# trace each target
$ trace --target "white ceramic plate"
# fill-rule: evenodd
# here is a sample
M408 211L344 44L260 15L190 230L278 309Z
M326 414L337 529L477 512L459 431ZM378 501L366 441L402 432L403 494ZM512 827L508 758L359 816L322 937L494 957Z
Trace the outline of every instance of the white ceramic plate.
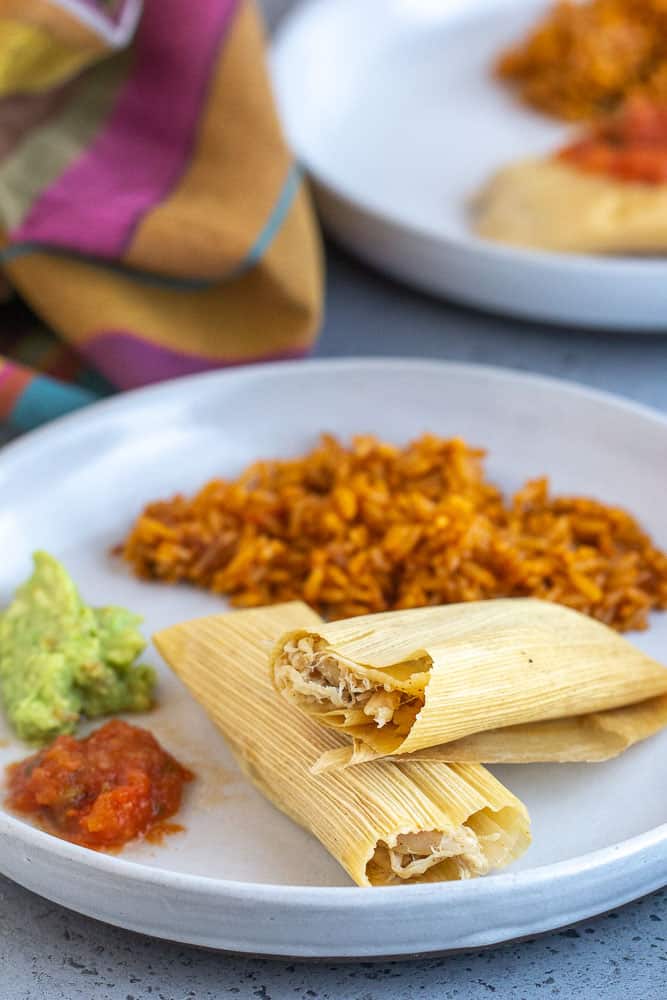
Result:
M163 669L158 712L141 719L198 776L182 814L187 831L158 846L138 843L118 857L99 855L54 839L0 810L0 871L40 894L96 918L165 938L255 954L335 957L415 954L489 944L571 923L655 889L667 881L667 731L608 764L494 768L501 779L527 803L533 818L534 845L510 871L467 883L359 890L317 842L278 812L242 779L220 736L178 682ZM42 546L63 559L91 603L120 603L145 614L147 634L170 623L221 609L221 600L193 589L138 582L108 554L146 501L198 486L214 475L232 476L257 457L297 454L312 445L320 429L347 435L365 430L400 443L427 429L441 435L459 435L490 448L489 475L510 491L531 475L548 472L556 490L592 494L630 507L663 545L667 544L667 417L601 394L549 380L478 367L399 360L322 362L270 365L185 379L107 401L33 434L0 452L0 601L4 602L29 571L31 551ZM639 646L667 659L667 615L657 615L650 631L636 637ZM4 729L0 764L22 757L27 751Z
M608 258L522 251L475 238L467 224L466 203L495 170L515 160L554 151L572 131L524 107L490 75L494 58L504 47L522 37L547 6L543 0L305 0L283 24L273 48L274 79L285 126L296 153L315 180L321 215L330 232L350 250L399 278L461 302L522 317L562 323L648 331L667 331L667 263L657 259Z

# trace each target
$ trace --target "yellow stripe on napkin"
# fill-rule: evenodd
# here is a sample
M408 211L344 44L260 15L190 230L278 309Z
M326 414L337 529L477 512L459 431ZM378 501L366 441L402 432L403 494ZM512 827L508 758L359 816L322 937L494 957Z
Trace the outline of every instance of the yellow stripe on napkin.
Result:
M80 48L59 41L41 27L12 20L0 20L0 97L13 93L33 93L40 92L72 78L98 54L87 47Z

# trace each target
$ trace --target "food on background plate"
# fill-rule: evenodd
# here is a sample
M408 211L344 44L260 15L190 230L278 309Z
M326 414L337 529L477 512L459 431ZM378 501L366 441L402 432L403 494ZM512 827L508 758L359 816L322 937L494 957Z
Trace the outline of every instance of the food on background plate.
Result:
M667 670L606 626L569 609L530 599L511 599L399 611L310 626L303 624L280 638L271 656L274 684L286 700L314 720L354 739L355 744L319 760L317 769L439 747L429 758L456 759L446 743L493 730L496 749L502 738L502 727L602 712L642 702L642 707L611 724L633 743L667 723L667 696ZM574 725L571 720L549 735L550 754L559 749L565 760ZM520 741L514 737L509 747L523 759ZM478 760L484 761L483 740L477 741ZM536 752L536 740L525 752Z
M278 809L315 835L359 886L469 878L503 867L521 855L530 842L529 818L524 805L480 764L406 763L378 762L316 776L310 770L324 752L341 747L346 740L282 700L270 682L269 651L283 632L300 627L319 627L319 617L302 602L275 607L233 612L177 625L159 632L153 639L164 658L220 728L246 775Z
M472 207L475 229L482 237L519 246L571 253L642 254L667 252L667 103L658 105L636 98L617 113L602 120L550 158L523 161L502 169L474 200Z
M6 804L11 810L34 819L49 833L79 845L98 850L115 850L139 836L155 839L183 828L167 821L180 809L184 785L193 779L193 774L166 752L148 731L119 720L111 720L83 740L67 735L59 736L52 744L20 762L9 765Z
M660 104L641 98L635 98L625 103L620 110L598 121L555 155L558 161L570 164L585 172L615 179L619 181L658 186L667 184L667 99Z
M258 461L233 480L211 480L195 497L151 502L138 518L120 551L139 577L170 582L187 581L228 596L235 606L255 606L302 599L330 619L389 610L501 597L530 596L565 604L623 630L646 627L650 610L667 608L667 556L656 547L630 514L590 498L550 496L546 478L534 479L508 500L484 477L483 451L458 440L427 434L403 448L366 436L355 437L348 447L326 434L315 449L295 459Z
M575 2L561 0L553 5L527 38L503 53L497 61L496 70L499 77L515 87L524 103L564 120L591 119L615 109L626 97L639 94L667 102L667 8L663 0L586 0Z
M9 720L20 738L32 742L44 742L73 731L82 715L91 718L113 713L148 710L152 705L156 679L153 669L135 663L146 644L138 629L140 618L121 607L93 608L84 603L67 571L55 558L44 552L36 552L32 577L17 590L11 603L0 616L0 695Z

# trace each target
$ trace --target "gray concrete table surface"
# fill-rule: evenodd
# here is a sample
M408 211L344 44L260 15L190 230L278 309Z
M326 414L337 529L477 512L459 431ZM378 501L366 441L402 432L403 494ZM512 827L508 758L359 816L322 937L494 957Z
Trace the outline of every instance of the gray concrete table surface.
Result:
M667 996L667 890L580 925L521 943L448 957L396 963L309 964L228 957L151 939L100 924L47 902L0 877L0 1000L216 1000L220 998L319 1000L410 1000L416 998L526 1000L536 997L580 997L584 1000L653 1000ZM667 411L667 336L637 336L561 330L479 314L428 298L387 280L329 247L326 323L315 354L321 357L353 355L382 356L397 355L460 360L500 365L567 378L622 394ZM291 0L263 0L272 22Z

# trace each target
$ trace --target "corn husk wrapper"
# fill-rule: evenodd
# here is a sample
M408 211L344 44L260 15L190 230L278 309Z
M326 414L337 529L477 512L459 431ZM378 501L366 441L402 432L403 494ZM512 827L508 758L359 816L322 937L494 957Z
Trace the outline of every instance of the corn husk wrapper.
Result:
M360 886L464 878L504 866L523 853L530 841L528 813L522 803L481 765L383 761L315 776L310 769L323 753L343 746L346 739L317 723L279 697L270 681L269 654L279 634L297 626L317 627L320 619L302 603L236 612L188 622L159 632L154 638L157 648L224 734L245 774L278 808L315 835ZM451 857L416 859L413 876L398 875L390 866L403 837L434 832L442 836Z
M360 740L354 740L345 746L323 754L313 767L315 773L380 759L388 760L462 762L478 761L486 764L569 763L597 763L616 757L632 745L653 735L667 725L667 696L659 696L626 707L585 715L506 727L476 734L448 743L402 755L384 756Z
M562 606L530 599L507 599L385 613L294 630L280 638L271 660L275 686L290 701L319 722L353 737L355 749L328 754L319 767L438 749L418 759L503 761L603 759L657 730L666 722L664 700L653 700L667 692L667 670L603 624ZM285 649L316 647L320 656L331 657L358 685L371 684L370 691L397 691L405 702L404 715L381 725L358 705L335 707L329 700L317 701L289 663ZM645 706L601 720L599 713L641 703ZM592 716L578 724L572 717ZM533 724L560 720L539 728Z

